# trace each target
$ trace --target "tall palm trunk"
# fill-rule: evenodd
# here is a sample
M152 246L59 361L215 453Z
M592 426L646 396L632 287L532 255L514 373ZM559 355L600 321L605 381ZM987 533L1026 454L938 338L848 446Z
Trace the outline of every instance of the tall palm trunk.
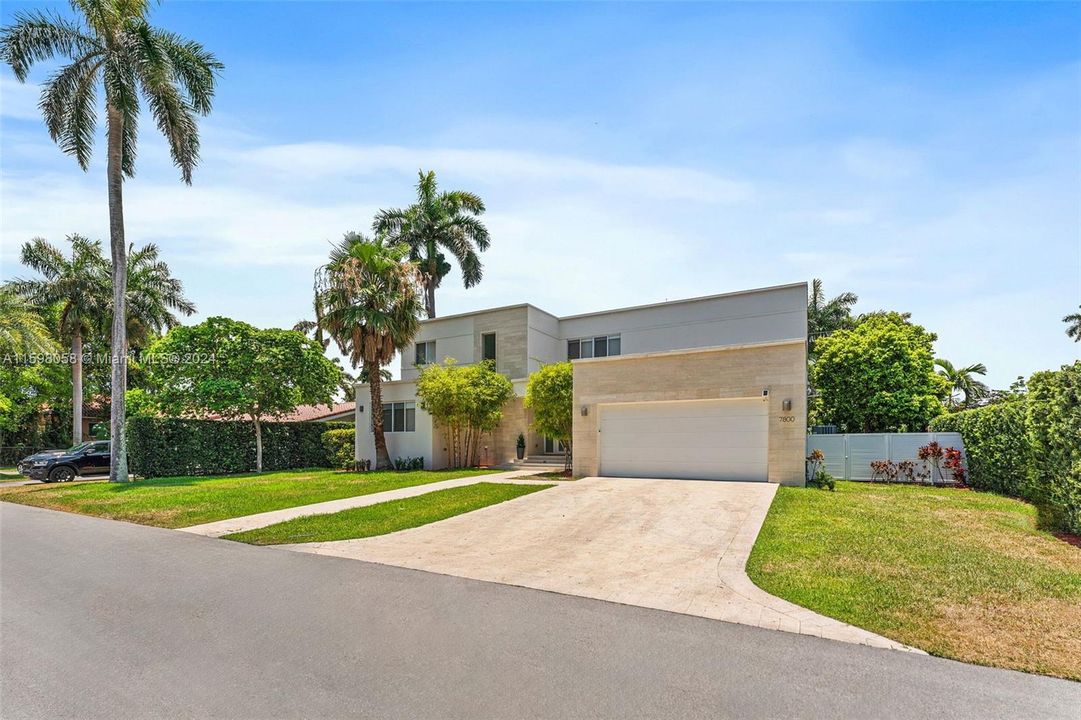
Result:
M82 442L83 408L83 367L82 363L83 343L80 329L76 327L72 340L72 354L73 358L72 369L72 380L73 390L72 394L73 408L72 444L76 445Z
M107 108L108 120L108 155L107 178L110 224L110 242L112 262L113 292L113 311L111 335L112 357L110 426L111 448L110 482L125 482L129 481L127 464L125 426L125 398L127 371L126 305L127 266L122 194L122 168L123 114L109 103Z
M378 365L374 363L365 363L368 374L371 398L371 408L374 440L376 453L375 469L380 470L389 469L391 464L386 443L383 419L383 407L381 393L381 379Z
M438 274L438 269L436 255L436 248L432 245L428 245L427 272L422 274L422 282L425 293L425 308L428 319L436 318L435 299L435 293Z
M425 296L425 305L427 317L431 319L436 317L435 302L435 278L431 274L424 278Z

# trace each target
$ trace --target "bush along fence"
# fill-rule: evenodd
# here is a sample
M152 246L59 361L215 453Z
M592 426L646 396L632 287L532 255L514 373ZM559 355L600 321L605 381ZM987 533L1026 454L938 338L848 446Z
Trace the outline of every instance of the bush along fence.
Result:
M165 418L133 417L128 419L128 447L129 465L132 472L146 478L173 476L229 474L254 471L255 465L255 440L252 423L243 421L221 421ZM321 437L330 428L348 428L348 423L301 422L293 423L268 422L263 424L264 471L317 467L332 467L331 459Z
M973 487L1025 498L1050 511L1052 523L1070 532L1081 533L1081 360L1057 370L1034 373L1027 383L1028 391L1002 403L943 416L932 421L932 429L958 432L963 436L969 459L970 483Z

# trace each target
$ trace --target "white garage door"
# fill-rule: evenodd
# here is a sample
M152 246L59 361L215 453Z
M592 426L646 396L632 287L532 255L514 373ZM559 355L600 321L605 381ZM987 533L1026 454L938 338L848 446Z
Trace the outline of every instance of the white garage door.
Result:
M768 403L765 398L605 404L599 406L599 423L600 474L604 476L759 481L767 481L768 419Z

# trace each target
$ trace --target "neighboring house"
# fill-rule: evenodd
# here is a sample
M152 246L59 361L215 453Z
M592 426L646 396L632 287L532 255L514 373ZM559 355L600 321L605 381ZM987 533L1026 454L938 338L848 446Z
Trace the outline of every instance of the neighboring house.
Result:
M300 405L291 413L274 419L278 422L354 422L356 407L354 402L344 402L331 405Z
M390 457L423 456L428 469L446 466L447 454L442 435L416 401L415 388L420 366L453 358L463 364L493 359L496 369L513 380L516 397L506 406L501 426L481 443L483 463L496 466L514 459L517 434L526 434L529 455L562 452L558 444L531 431L523 402L528 375L547 363L572 359L574 370L573 468L575 475L751 480L803 484L807 389L806 368L806 282L788 285L599 312L560 318L527 304L459 314L423 321L414 346L402 352L401 379L383 384L384 424ZM374 440L367 408L370 396L366 385L357 385L357 459L374 459Z

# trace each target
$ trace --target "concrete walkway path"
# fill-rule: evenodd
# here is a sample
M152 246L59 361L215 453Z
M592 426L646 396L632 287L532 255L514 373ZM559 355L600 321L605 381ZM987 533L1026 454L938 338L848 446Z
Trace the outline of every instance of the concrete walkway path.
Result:
M529 474L519 470L485 475L474 475L364 495L345 498L228 519L181 528L180 531L212 537L216 537L263 527L305 516L335 513L347 509L369 506L383 502L416 496L439 490L475 484L481 482L493 482L517 484L551 484L542 480L530 479Z
M372 538L280 546L301 552L337 556L628 604L882 648L913 650L907 646L774 597L751 583L744 567L777 489L773 484L650 479L589 478L417 528Z

